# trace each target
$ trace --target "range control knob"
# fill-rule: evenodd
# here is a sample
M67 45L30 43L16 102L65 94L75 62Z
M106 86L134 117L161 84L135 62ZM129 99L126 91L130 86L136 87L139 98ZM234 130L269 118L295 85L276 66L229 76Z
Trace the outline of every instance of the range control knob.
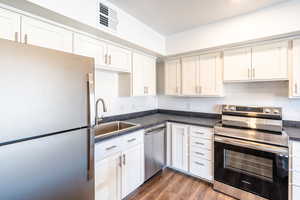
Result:
M274 109L273 112L275 114L280 114L280 111L278 109Z
M235 111L236 110L235 106L231 106L229 107L230 111Z
M264 113L268 113L267 114L271 113L271 110L269 109L264 109Z
M225 111L228 111L229 110L229 106L227 105L223 107L224 112Z

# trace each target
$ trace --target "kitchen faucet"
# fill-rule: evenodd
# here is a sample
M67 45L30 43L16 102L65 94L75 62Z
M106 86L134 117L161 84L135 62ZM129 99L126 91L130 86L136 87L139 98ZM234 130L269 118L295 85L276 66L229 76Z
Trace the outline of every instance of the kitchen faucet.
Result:
M98 114L99 116L98 110L98 106L100 101L102 103L103 111L103 112L107 112L106 103L105 105L104 99L100 98L96 101L96 113L95 111L96 115L95 115L96 117L95 122L97 126L103 119L103 116L99 117Z

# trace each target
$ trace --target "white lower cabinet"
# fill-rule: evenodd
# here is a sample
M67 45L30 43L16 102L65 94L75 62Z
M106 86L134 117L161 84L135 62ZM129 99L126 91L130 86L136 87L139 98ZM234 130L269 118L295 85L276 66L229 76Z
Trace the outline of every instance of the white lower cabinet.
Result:
M191 126L183 124L175 123L170 123L168 130L170 133L168 137L171 141L171 144L169 144L171 153L166 155L172 156L170 157L171 163L170 167L183 172L197 177L205 180L211 182L213 181L213 129L204 127L196 126Z
M300 142L295 141L291 141L289 147L290 154L289 157L290 162L289 167L290 176L289 181L289 189L290 193L289 194L289 200L296 200L300 199L300 156L297 154L299 154L300 146Z
M122 179L122 198L126 197L126 196L132 192L141 184L142 178L142 164L141 160L143 151L142 150L142 145L138 145L136 146L131 148L123 152L122 156L123 158Z
M124 198L136 189L143 183L144 179L144 152L143 131L138 131L133 133L115 138L102 142L96 144L95 147L95 200L119 200Z
M188 126L186 125L176 124L172 124L171 130L172 132L172 167L182 171L188 171Z
M119 180L121 175L121 153L116 153L100 161L95 164L95 200L118 200L120 199L121 183Z

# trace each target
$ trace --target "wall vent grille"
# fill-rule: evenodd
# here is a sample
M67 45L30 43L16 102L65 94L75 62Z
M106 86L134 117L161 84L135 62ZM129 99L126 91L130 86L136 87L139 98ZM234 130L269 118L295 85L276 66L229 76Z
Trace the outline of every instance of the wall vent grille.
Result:
M116 31L117 29L118 21L117 12L114 10L110 8L101 2L99 2L99 24L108 28Z

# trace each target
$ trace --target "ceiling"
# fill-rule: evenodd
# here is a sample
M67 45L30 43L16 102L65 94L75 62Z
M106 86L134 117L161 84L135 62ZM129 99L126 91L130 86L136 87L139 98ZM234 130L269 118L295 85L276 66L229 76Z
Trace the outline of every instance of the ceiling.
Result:
M107 0L109 1L126 12L135 17L162 35L168 35L184 31L201 25L210 23L227 18L247 13L288 0Z

